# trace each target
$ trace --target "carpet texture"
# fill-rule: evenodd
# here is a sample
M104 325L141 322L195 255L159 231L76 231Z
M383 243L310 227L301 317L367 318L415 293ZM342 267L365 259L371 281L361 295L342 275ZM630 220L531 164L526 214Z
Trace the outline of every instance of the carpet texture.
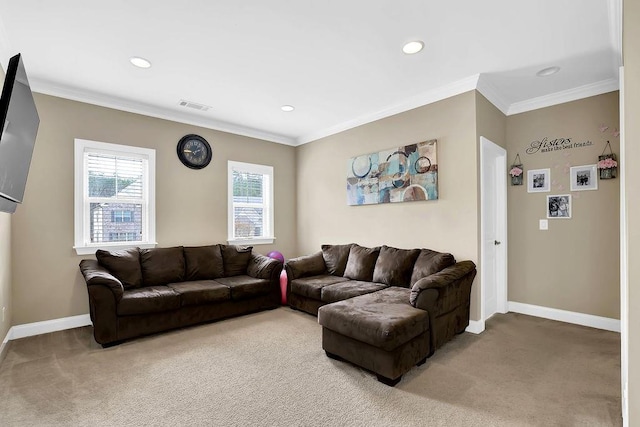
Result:
M105 350L92 339L90 326L12 341L5 361L0 366L0 426L84 425L95 426L426 426L620 426L620 334L516 314L496 315L487 324L487 330L479 335L463 333L441 348L425 364L408 372L394 389L379 383L374 375L349 364L327 358L321 348L321 329L314 316L282 308L131 341Z

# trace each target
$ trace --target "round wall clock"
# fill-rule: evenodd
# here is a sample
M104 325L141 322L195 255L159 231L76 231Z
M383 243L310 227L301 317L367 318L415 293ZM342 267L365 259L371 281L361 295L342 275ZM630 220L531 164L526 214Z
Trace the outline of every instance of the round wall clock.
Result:
M212 149L208 142L201 136L193 134L189 134L181 138L177 145L177 155L181 162L186 166L193 169L201 169L207 166L212 159Z

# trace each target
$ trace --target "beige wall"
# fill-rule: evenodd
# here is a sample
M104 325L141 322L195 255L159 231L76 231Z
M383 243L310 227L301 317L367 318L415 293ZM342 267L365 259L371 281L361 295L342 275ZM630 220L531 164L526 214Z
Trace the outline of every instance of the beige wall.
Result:
M11 252L10 248L11 242L11 215L0 211L0 345L5 338L11 326L11 310L12 306L11 301ZM5 308L5 318L2 322L2 308ZM1 354L0 359L1 362Z
M10 247L11 243L11 215L0 211L0 345L7 335L8 331L12 325L11 320L12 303L11 296L11 251ZM0 67L0 81L4 81L5 73ZM5 318L4 323L2 320L2 307L5 307ZM3 358L0 354L0 360Z
M506 116L491 103L480 93L476 91L476 113L477 135L477 142L481 136L506 149Z
M624 1L624 30L623 35L624 57L624 102L625 150L624 155L626 171L626 188L628 240L628 280L629 284L628 303L628 312L629 316L628 327L629 344L628 355L629 367L628 378L629 426L635 426L640 425L640 352L640 262L640 195L637 188L640 177L640 123L638 119L640 115L640 28L638 24L640 20L640 2L634 1Z
M403 248L424 247L452 253L459 260L469 259L478 262L477 239L477 150L475 120L475 92L471 91L445 100L371 123L298 147L297 154L298 202L297 204L299 255L320 251L321 244L356 242L364 246L387 245ZM353 156L436 138L438 142L439 186L439 201L397 203L381 205L351 206L346 205L346 174L347 160ZM472 300L471 319L479 319L479 287L474 285Z
M526 175L523 186L508 186L509 281L508 300L611 318L619 319L619 179L599 180L597 191L570 192L569 167L596 163L609 139L614 152L619 155L619 138L610 134L619 122L618 91L507 117L508 158L511 163L518 152L526 170L551 168L551 193L527 193ZM549 231L539 231L539 219L546 219L546 195L572 194L572 219L549 219ZM546 153L527 154L526 150L532 142L544 138L571 138L572 142L592 141L594 145L586 148L574 148ZM610 129L602 134L599 129L599 124L607 124Z
M275 225L276 245L259 245L254 249L262 254L277 248L287 256L296 252L295 231L295 148L250 138L43 95L37 94L35 98L41 121L23 205L19 206L12 223L13 293L13 325L88 313L86 287L78 269L80 258L73 250L73 145L76 138L131 145L156 149L157 162L156 183L157 239L159 246L194 245L225 242L227 238L227 159L274 166L275 192ZM185 168L176 157L176 143L187 133L196 133L208 140L213 148L213 161L207 168L198 171Z

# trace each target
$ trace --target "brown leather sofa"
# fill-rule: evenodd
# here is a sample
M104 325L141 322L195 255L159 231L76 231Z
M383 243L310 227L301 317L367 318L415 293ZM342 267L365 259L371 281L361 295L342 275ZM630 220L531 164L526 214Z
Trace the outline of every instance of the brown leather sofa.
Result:
M281 262L253 252L251 247L212 245L211 246L140 249L136 248L116 251L97 250L96 260L88 259L80 261L80 269L86 281L95 340L106 347L131 338L276 307L280 306L280 294L279 277L283 267Z
M323 245L322 250L314 254L289 260L285 264L288 280L287 288L288 302L291 307L316 315L323 328L323 347L329 357L340 358L375 372L379 380L389 385L395 385L412 366L422 364L434 351L466 328L469 323L470 291L476 272L476 265L470 261L457 262L451 254L424 249L405 250L386 246L367 248L354 244L341 245Z

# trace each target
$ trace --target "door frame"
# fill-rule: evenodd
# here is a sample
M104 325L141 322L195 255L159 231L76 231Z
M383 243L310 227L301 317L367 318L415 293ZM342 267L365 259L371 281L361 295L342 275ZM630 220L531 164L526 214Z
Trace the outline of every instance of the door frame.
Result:
M507 215L507 171L506 150L481 135L480 140L480 216L481 220L480 243L481 309L481 321L483 325L487 319L486 306L485 302L489 284L485 278L487 267L484 263L487 258L484 253L484 247L483 236L489 219L485 217L486 192L484 174L485 168L490 167L495 168L496 198L496 240L500 241L496 255L497 264L496 269L496 287L497 311L504 314L508 312L507 295L507 256L508 252Z

